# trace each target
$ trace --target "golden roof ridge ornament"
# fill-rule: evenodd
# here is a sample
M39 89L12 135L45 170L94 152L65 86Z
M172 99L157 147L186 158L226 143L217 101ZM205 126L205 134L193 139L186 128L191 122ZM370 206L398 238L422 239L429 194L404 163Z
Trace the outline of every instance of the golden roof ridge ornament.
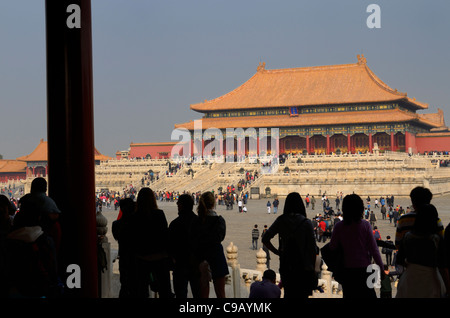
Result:
M358 53L357 57L358 61L358 65L365 65L367 64L366 57L365 59L364 54L359 55Z
M264 71L265 69L265 62L260 62L257 68L258 73L260 71Z

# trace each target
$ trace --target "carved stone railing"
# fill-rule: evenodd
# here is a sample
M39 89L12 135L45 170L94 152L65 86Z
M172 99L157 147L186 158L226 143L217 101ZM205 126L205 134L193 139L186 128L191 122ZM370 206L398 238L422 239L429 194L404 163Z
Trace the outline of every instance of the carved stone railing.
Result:
M251 284L256 281L261 281L263 273L267 268L266 262L267 262L266 254L261 247L256 253L256 265L255 269L241 269L238 260L238 247L231 242L226 249L226 255L230 273L227 278L227 287L228 292L227 297L232 298L247 298L249 294ZM319 286L321 290L317 289L310 298L342 298L342 289L338 282L334 281L332 278L332 273L326 269L327 267L324 263L319 274ZM276 272L276 284L279 284L280 280L280 275ZM281 298L284 294L282 289Z

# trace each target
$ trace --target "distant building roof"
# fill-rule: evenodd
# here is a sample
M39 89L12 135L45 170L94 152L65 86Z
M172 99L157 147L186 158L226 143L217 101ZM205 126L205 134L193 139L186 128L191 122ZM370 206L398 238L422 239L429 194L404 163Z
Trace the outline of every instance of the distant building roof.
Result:
M34 150L34 151L27 155L16 158L16 160L21 161L29 162L34 161L48 161L48 142L41 139L39 144L38 145ZM102 154L95 148L94 147L94 152L95 160L101 160L99 161L109 160L113 158Z
M26 173L26 163L22 161L12 160L0 160L0 173L18 173L16 172L23 173L21 172Z
M403 101L413 109L427 109L428 105L409 98L406 94L391 88L377 77L369 68L363 55L358 56L358 63L351 64L281 69L266 70L265 63L259 65L255 74L243 84L229 93L214 99L190 105L190 109L201 112L250 109L270 107L302 106L340 104L386 102Z
M152 147L169 146L173 146L177 144L177 142L150 142L148 143L130 143L130 148L133 147Z
M41 138L40 142L36 148L30 154L16 158L16 160L28 162L31 161L48 161L48 157L47 155L48 153L47 142L42 139Z

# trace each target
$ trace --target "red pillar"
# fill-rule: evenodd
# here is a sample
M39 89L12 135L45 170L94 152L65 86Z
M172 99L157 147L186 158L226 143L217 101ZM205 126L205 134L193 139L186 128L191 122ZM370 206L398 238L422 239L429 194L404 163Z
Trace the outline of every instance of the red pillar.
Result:
M369 133L369 153L372 153L373 145L372 133Z
M351 135L349 134L347 134L347 152L350 153L352 152L351 145Z
M53 198L62 212L60 217L62 232L59 266L62 274L69 276L72 272L66 273L68 265L75 264L80 267L81 288L65 288L66 297L98 298L97 239L96 224L94 142L92 55L91 0L47 0L45 4L46 30L47 109L48 161L48 195ZM72 12L67 12L69 6L75 4L80 8L81 23L80 28L68 28L67 21ZM66 196L71 193L76 193L81 198L76 205ZM63 276L61 280L65 283L67 277Z
M310 152L310 136L308 136L310 135L306 136L306 149L308 155Z
M330 154L330 137L327 133L326 138L326 154Z
M391 132L390 137L390 145L391 151L395 151L394 140L394 134L395 133Z
M416 152L415 135L407 131L405 133L405 151L408 152L409 152L409 148L411 148L411 152L414 153Z
M406 131L405 134L405 152L408 152L408 148L410 147L410 143L409 132Z

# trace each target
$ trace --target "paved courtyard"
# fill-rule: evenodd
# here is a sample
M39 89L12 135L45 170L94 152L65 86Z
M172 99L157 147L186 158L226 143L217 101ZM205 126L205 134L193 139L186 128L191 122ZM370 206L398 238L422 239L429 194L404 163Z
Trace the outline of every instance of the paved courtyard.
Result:
M264 225L270 226L279 214L281 213L284 206L284 200L280 200L280 205L278 214L268 214L266 206L267 199L261 199L259 200L249 200L247 205L248 213L238 213L237 205L235 205L233 210L226 210L226 206L218 206L216 211L225 218L227 227L227 233L223 244L224 250L231 242L238 247L238 262L241 268L256 269L256 251L252 249L251 230L256 223L261 231ZM432 202L437 208L445 227L450 221L450 195L446 195L433 198ZM104 208L102 212L104 216L108 219L108 231L107 235L110 243L113 256L117 254L117 243L112 236L111 231L111 223L117 218L118 212L113 209ZM384 240L388 234L393 239L395 236L395 226L387 220L382 220L380 208L374 210L378 220L377 225ZM159 206L165 213L169 224L177 215L177 208L175 202L158 202ZM310 219L317 214L322 212L319 199L314 211L310 206L307 210L307 215ZM398 204L404 208L410 205L410 199L405 197L403 198L395 198L394 205ZM279 265L278 256L272 255L270 263L271 268L278 272ZM278 243L275 236L273 243L276 247ZM330 203L334 204L334 198L330 198ZM317 245L321 247L325 244L321 242ZM372 197L372 202L376 198ZM262 245L259 243L258 249ZM382 255L384 261L384 255Z

